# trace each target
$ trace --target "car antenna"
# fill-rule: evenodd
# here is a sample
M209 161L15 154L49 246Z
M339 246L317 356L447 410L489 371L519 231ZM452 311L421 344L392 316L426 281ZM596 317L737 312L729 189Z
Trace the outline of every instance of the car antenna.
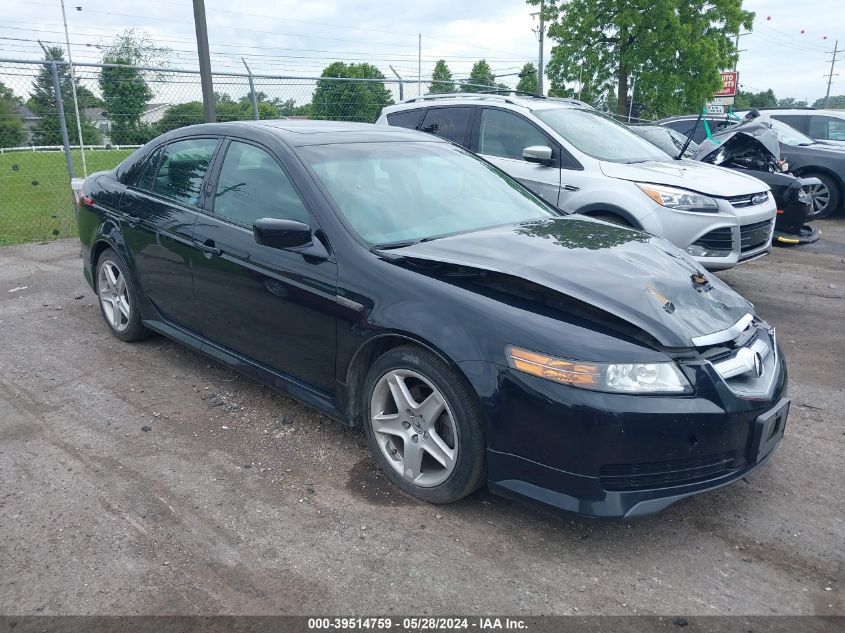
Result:
M695 124L691 131L691 135L688 135L685 143L675 160L680 160L688 148L697 127L701 120L706 106L704 104L699 112L699 114Z

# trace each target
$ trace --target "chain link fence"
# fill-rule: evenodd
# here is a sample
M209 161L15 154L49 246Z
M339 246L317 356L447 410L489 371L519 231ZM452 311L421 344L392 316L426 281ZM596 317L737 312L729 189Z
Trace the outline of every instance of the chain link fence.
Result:
M76 228L70 179L114 167L136 147L169 130L204 122L200 76L196 71L129 66L74 64L60 61L60 51L56 62L0 59L0 245L5 245L75 236ZM246 73L215 73L213 77L217 121L227 121L289 117L374 122L384 106L428 90L429 85L390 79L312 78L258 75Z

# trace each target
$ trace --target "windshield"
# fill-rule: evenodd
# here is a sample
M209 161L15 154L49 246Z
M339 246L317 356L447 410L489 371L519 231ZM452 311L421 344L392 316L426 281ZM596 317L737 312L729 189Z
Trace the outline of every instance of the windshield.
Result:
M790 146L806 145L816 143L813 139L803 134L794 128L776 119L768 118L765 120L770 123L772 127L777 133L779 141Z
M650 160L665 161L670 158L665 152L636 134L621 124L604 115L593 110L571 108L535 109L534 114L574 147L588 155L599 160L625 163L642 162Z
M305 147L298 150L328 191L346 222L362 239L372 245L383 247L425 240L507 224L553 217L558 215L520 185L481 160L458 148L444 143L404 142L337 144Z

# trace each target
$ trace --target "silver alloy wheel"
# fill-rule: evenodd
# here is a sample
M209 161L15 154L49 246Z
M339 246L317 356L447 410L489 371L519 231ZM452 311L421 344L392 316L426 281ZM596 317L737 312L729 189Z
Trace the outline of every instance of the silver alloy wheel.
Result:
M388 372L379 379L373 390L370 404L371 426L376 443L390 465L407 481L421 487L434 487L446 481L454 470L459 449L457 425L451 410L444 397L428 379L412 370L396 369Z
M808 186L807 191L812 199L813 209L813 214L817 215L826 209L830 201L831 193L829 188L823 183Z
M129 327L130 315L130 306L127 286L125 278L112 260L105 260L100 267L97 286L100 302L107 320L113 329L118 332L123 332Z

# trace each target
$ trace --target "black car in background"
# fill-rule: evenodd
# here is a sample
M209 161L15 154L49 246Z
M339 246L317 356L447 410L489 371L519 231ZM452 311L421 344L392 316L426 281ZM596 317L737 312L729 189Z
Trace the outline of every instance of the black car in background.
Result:
M788 163L789 169L795 176L819 178L820 184L813 186L810 192L813 198L814 218L827 217L841 209L845 200L845 148L837 145L816 141L788 125L764 113L761 120L768 120L777 133L781 146L780 156ZM653 124L671 128L691 138L700 145L707 136L703 126L696 115L688 115L665 118L654 122ZM705 116L712 134L717 134L738 123L735 119L720 118Z
M771 457L783 434L788 410L786 368L773 329L755 314L753 306L675 247L648 234L579 216L564 216L485 161L437 137L400 128L324 122L258 121L191 126L156 138L112 170L86 179L78 213L84 275L98 296L107 327L119 339L132 342L156 331L285 392L348 425L363 426L372 452L387 476L405 491L427 502L444 503L461 498L487 482L494 491L593 516L626 516L652 513L679 499L744 477Z

